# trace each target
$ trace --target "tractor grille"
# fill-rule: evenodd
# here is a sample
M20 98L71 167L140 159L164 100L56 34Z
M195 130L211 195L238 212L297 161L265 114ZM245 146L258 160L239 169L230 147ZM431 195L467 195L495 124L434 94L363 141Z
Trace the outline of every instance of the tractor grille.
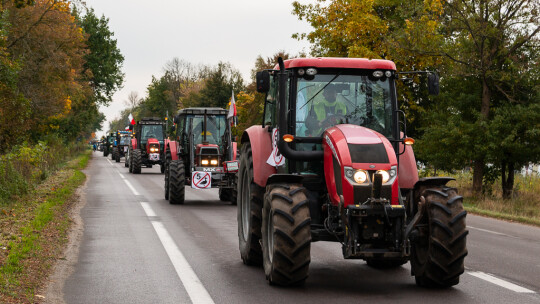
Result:
M363 144L347 144L350 152L352 163L388 163L389 161L387 153L384 144L380 143L381 144L371 144L367 145Z
M353 187L354 197L354 203L356 204L360 204L364 203L367 199L371 197L371 192L372 188L370 184L366 186L355 186ZM381 188L381 197L386 199L391 200L392 190L391 185L383 185Z

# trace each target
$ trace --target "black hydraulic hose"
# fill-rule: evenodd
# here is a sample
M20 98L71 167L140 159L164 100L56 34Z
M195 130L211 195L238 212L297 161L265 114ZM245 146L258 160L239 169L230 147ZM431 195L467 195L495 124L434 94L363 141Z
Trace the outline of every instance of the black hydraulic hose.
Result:
M278 140L278 148L281 154L288 159L299 161L309 161L322 160L324 155L322 150L314 151L295 151L283 140L282 135L287 133L288 128L287 123L288 118L286 105L287 105L285 97L286 95L287 81L288 79L283 60L280 56L278 59L279 70L280 68L279 77L279 91L278 95L279 101L279 126L280 136Z

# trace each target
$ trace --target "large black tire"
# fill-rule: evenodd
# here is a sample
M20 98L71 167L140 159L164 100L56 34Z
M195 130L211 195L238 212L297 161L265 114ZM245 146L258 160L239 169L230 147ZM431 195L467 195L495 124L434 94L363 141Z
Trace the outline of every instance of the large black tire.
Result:
M231 195L231 200L230 200L232 205L237 205L238 193L238 173L237 173L234 175L232 188Z
M127 154L124 156L124 165L125 167L129 167L128 159Z
M185 198L185 170L183 162L180 160L174 160L169 163L169 204L184 204Z
M466 239L468 232L465 221L467 212L463 210L462 197L458 195L456 189L443 186L429 188L423 191L421 195L425 197L426 211L424 218L418 227L411 235L411 270L418 286L441 288L448 287L458 284L460 275L464 272L464 259L467 254Z
M140 174L141 172L142 157L140 149L134 149L133 151L132 149L131 162L131 167L132 173L136 174Z
M169 172L168 165L169 167L170 158L167 158L163 165L165 170L164 171L164 196L166 200L169 200Z
M114 162L119 162L120 160L119 152L117 147L115 147L113 148L112 159L116 161Z
M165 171L165 163L161 163L163 164L160 164L160 172L163 174Z
M218 192L219 194L219 199L222 201L230 201L231 197L231 194L232 190L230 189L224 189L220 187Z
M126 162L128 165L128 169L129 173L133 173L133 171L132 156L131 158L132 152L134 150L130 149L128 151L128 156L126 158Z
M262 250L260 242L261 238L262 213L264 190L265 189L255 184L253 176L253 167L252 152L250 143L245 143L242 148L242 155L240 160L239 175L238 192L240 195L238 198L237 218L238 224L239 250L244 264L249 265L258 266L262 265Z
M310 260L311 231L310 226L311 221L308 201L301 185L297 184L276 184L268 187L265 196L262 224L262 234L263 264L267 280L272 284L286 286L303 284L308 276Z

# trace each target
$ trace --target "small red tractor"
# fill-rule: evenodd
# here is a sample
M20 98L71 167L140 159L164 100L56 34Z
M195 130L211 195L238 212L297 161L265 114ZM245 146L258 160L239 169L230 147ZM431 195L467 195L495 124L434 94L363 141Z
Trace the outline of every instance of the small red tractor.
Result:
M173 139L165 141L165 198L172 204L183 204L185 200L185 188L186 184L198 189L219 188L219 198L223 201L229 201L236 205L236 188L235 179L238 168L238 164L236 160L237 144L232 141L231 131L227 119L227 111L220 108L187 108L179 111L174 119L173 134Z
M252 126L241 135L242 150L239 162L238 183L238 225L239 247L243 263L250 265L263 265L268 283L285 286L303 284L308 276L311 243L317 241L340 242L344 259L363 259L373 268L398 267L409 260L417 285L429 287L448 287L458 284L460 275L464 272L464 259L467 254L466 241L467 232L462 199L456 189L446 185L452 178L437 177L419 179L411 138L406 137L406 125L405 114L399 110L395 82L400 74L420 72L407 72L397 73L395 64L391 61L354 58L302 58L283 61L280 57L275 69L257 72L257 90L266 94L262 126ZM430 93L438 93L438 75L423 71L427 75Z
M162 174L164 171L164 163L163 150L165 130L165 122L156 117L148 118L145 117L139 121L136 124L126 158L130 173L140 174L142 166L150 168L154 165L160 165Z

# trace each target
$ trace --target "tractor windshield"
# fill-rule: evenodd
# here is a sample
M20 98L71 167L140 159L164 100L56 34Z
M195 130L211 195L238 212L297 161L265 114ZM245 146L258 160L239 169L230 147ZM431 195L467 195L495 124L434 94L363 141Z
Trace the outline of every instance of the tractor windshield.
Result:
M157 139L160 143L162 142L164 138L163 133L163 125L159 124L154 124L156 125L142 125L141 132L141 142L145 144L149 138L153 138Z
M120 145L129 145L130 141L130 137L128 136L122 136L120 139Z
M363 126L374 130L388 137L392 137L392 106L390 81L385 77L376 79L367 74L345 75L339 74L318 74L310 79L299 78L297 83L296 104L296 136L321 136L324 130L334 125L347 123Z
M226 128L226 124L227 124L225 115L207 115L206 122L207 123L206 130L206 141L210 144L222 145L223 138ZM194 139L194 144L196 145L202 143L204 140L204 115L189 115L188 118L191 122L189 123L192 127L192 132Z

